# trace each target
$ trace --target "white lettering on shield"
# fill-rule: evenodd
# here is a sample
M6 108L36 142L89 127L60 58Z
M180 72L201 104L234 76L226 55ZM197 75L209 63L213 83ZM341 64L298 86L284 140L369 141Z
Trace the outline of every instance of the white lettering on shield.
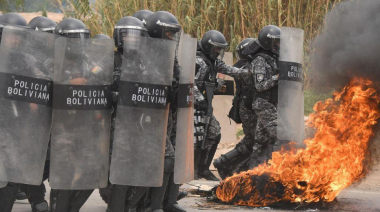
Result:
M13 86L8 87L7 91L8 95L12 95L16 96L25 97L33 99L37 99L47 101L51 100L50 99L50 95L48 92L48 85L46 84L42 84L33 82L29 82L17 79L15 79L12 85Z
M67 105L86 105L91 106L102 105L106 106L107 104L107 98L106 98L104 90L72 90L71 94L72 96L68 98L67 99L66 101Z
M166 104L166 90L164 89L153 88L139 87L137 93L138 94L132 94L132 99L130 99L134 102L150 103L157 104Z
M303 78L302 67L292 66L290 67L290 71L288 71L288 77L291 78L297 78L301 79Z

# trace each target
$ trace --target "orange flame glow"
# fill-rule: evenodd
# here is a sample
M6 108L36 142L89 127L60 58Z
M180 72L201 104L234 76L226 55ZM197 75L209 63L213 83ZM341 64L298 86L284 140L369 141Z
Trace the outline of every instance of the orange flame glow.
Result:
M240 205L259 206L267 206L282 201L295 203L300 202L310 203L322 201L329 202L333 201L340 192L362 177L364 168L364 160L367 154L368 142L373 134L373 127L380 116L379 109L380 96L374 88L373 81L355 78L340 92L334 93L333 98L315 104L314 108L315 112L309 116L308 126L316 129L314 137L305 140L306 148L287 151L274 152L270 161L251 170L237 174L228 178L218 186L216 193L218 198L224 202Z

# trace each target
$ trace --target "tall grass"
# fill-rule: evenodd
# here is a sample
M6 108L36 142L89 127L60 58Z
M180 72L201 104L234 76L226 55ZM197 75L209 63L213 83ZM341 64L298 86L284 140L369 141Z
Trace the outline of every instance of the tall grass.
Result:
M112 35L114 25L118 19L132 14L141 9L148 9L154 11L165 10L170 12L176 16L183 28L185 32L199 38L207 31L213 29L220 31L224 34L230 45L230 51L234 51L237 44L243 39L247 37L257 37L258 31L263 27L269 24L280 26L298 27L305 30L305 53L310 51L309 44L312 38L316 36L320 30L325 14L333 8L338 3L343 0L96 0L95 4L89 6L89 0L68 0L71 7L71 12L65 15L74 15L75 17L84 21L94 34L102 33ZM310 81L308 77L308 58L305 56L305 87L309 87Z

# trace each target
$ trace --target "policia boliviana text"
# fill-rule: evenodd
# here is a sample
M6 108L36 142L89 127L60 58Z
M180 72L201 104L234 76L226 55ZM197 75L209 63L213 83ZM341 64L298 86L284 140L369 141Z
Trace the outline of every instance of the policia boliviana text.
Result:
M102 33L91 39L89 30L81 20L67 18L57 24L46 17L35 17L28 25L23 17L15 13L8 13L0 16L1 45L0 50L0 105L1 109L0 132L0 212L10 212L17 197L22 198L22 194L27 196L33 212L78 212L95 189L99 189L102 197L108 205L107 212L142 211L185 211L177 202L188 194L179 190L181 185L195 179L219 180L209 169L222 135L220 125L213 114L212 101L214 93L224 87L223 80L217 79L217 72L234 77L237 89L230 117L238 123L242 121L245 137L234 149L217 159L214 163L222 179L235 173L252 168L269 159L272 152L293 138L295 134L280 138L277 132L281 132L283 126L300 126L291 122L286 110L278 110L278 106L283 104L279 87L285 89L302 88L297 84L287 85L289 81L302 82L302 79L291 79L281 78L283 70L289 71L290 62L294 67L294 61L284 61L285 55L280 49L281 29L272 25L262 28L257 39L247 38L237 46L238 62L232 67L221 61L228 45L223 34L215 30L207 31L199 41L184 33L176 17L170 12L142 10L131 16L123 17L116 23L112 39ZM43 181L48 180L52 189L50 193L50 208L44 197L46 191ZM282 31L288 36L297 36L292 28ZM301 99L293 99L299 103Z

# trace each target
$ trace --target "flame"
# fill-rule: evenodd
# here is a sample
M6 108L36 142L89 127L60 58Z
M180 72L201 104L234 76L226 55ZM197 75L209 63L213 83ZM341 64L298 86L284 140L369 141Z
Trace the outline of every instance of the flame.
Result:
M328 99L323 102L316 103L314 107L315 113L309 115L308 126L316 129L314 137L305 140L306 148L302 149L281 150L272 154L272 158L267 164L263 164L251 170L234 175L228 178L218 186L216 193L218 198L224 202L252 206L267 206L282 201L295 203L300 202L308 203L321 201L330 202L344 189L364 176L364 162L367 151L368 142L373 134L373 127L380 116L379 109L380 96L375 89L372 81L360 78L353 78L349 84L340 92L335 92L332 99Z

